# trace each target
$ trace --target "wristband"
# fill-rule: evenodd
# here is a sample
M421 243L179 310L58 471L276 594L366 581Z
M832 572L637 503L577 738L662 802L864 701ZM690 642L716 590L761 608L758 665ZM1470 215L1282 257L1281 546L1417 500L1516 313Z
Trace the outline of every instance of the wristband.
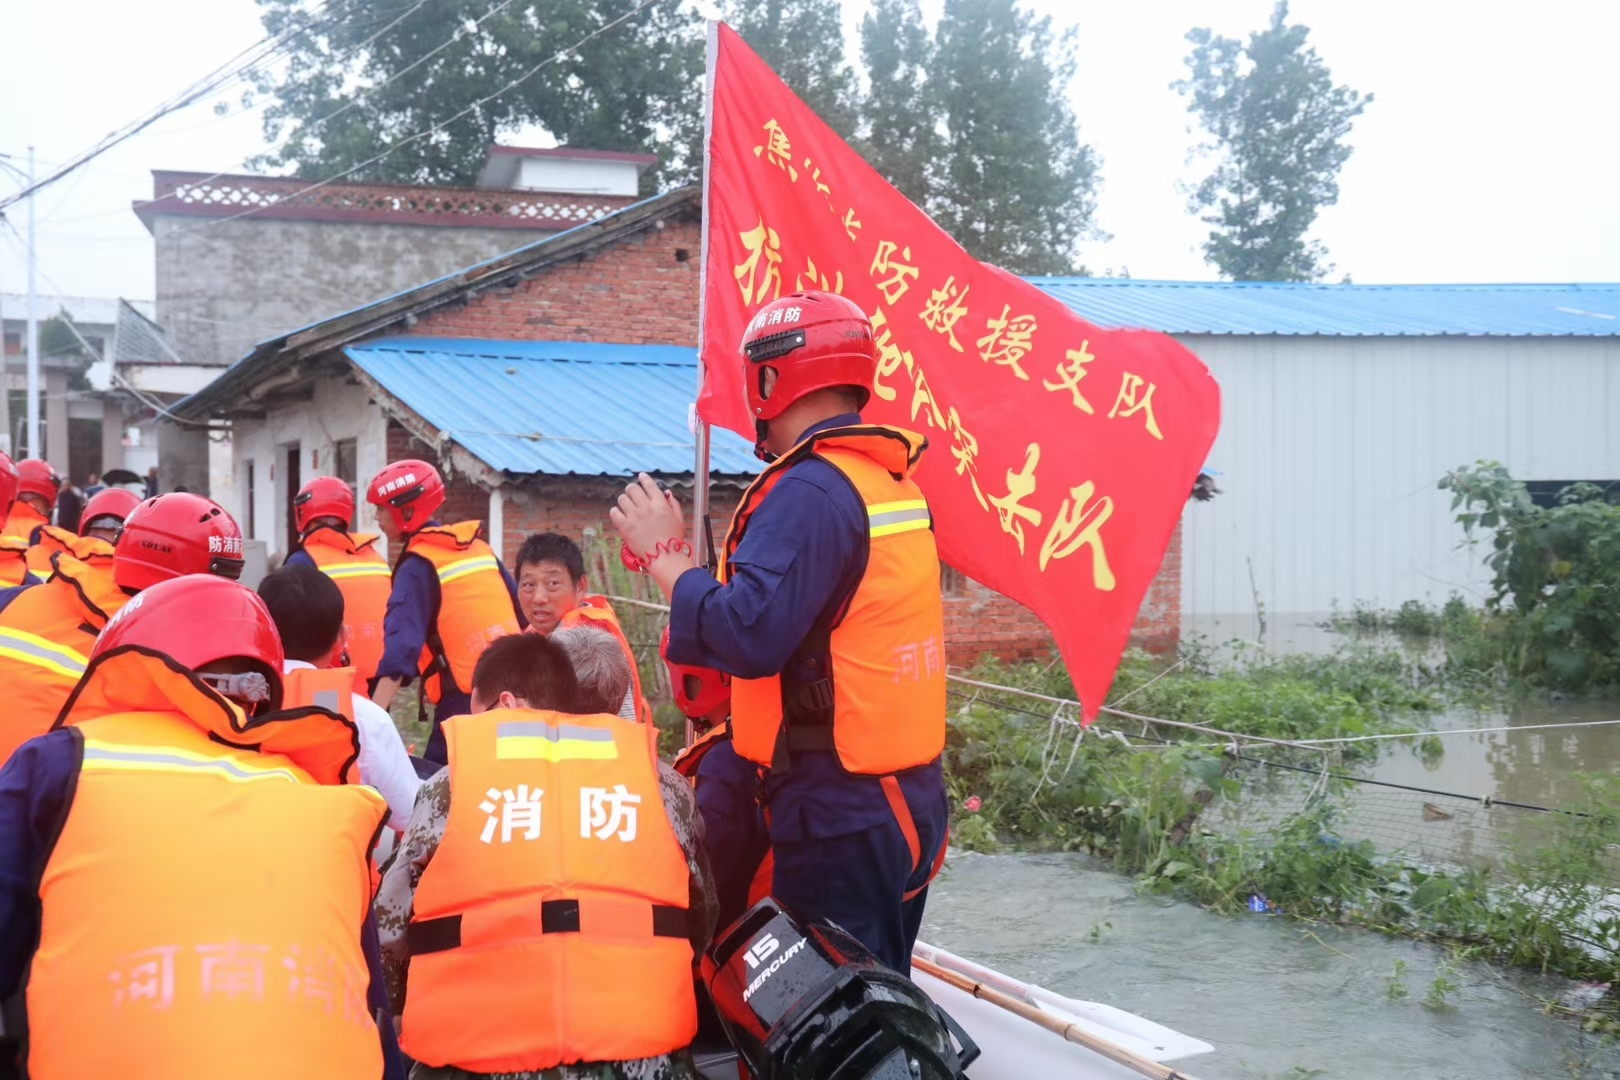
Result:
M687 557L691 557L692 548L689 542L683 539L673 538L655 544L651 552L646 555L639 556L633 553L627 542L621 542L620 554L623 565L632 572L646 573L653 561L665 554L678 553Z

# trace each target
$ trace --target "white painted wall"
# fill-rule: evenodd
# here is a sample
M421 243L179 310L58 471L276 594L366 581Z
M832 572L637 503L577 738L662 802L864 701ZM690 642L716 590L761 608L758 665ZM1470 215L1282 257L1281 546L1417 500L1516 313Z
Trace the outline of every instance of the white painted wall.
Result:
M1489 581L1479 555L1458 550L1462 534L1437 483L1445 472L1484 457L1499 460L1522 480L1620 479L1620 340L1551 338L1339 338L1200 336L1179 339L1207 363L1223 389L1223 427L1209 459L1223 493L1210 503L1189 503L1184 517L1183 620L1188 627L1255 611L1249 569L1268 613L1322 613L1360 601L1388 608L1411 598L1441 603L1454 591L1478 599Z
M237 519L245 533L248 529L246 464L251 461L255 466L253 538L264 540L271 555L285 554L287 489L285 455L288 444L298 443L302 481L330 473L335 469L335 442L349 438L357 438L357 481L362 490L367 479L386 464L386 419L361 388L336 378L319 381L314 401L276 409L260 421L237 421L233 427L233 452L234 495L232 503L221 502ZM360 498L358 530L375 531L374 510Z
M611 160L534 157L521 159L515 186L519 189L559 193L602 194L633 196L639 193L639 172L637 163Z

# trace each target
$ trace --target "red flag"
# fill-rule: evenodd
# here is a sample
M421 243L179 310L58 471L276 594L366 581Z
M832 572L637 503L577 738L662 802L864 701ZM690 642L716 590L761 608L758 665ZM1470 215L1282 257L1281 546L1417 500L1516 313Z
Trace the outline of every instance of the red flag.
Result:
M1029 283L974 259L867 164L800 101L730 27L720 25L711 52L712 101L705 213L702 418L754 438L743 389L740 340L756 309L777 296L808 289L836 290L871 315L880 352L878 381L866 418L919 431L931 440L918 477L933 509L941 557L952 566L1033 609L1053 631L1090 722L1102 704L1129 635L1218 427L1220 390L1199 359L1162 333L1098 329Z

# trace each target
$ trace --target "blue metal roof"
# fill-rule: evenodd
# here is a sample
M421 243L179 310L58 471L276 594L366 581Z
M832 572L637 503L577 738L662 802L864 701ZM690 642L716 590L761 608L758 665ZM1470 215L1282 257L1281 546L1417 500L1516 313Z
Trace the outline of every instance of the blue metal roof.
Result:
M1141 328L1176 334L1365 336L1620 336L1620 284L1394 285L1342 285L1282 283L1184 282L1035 276L1027 280L1091 322L1107 328Z
M504 472L625 476L640 471L668 474L692 473L694 445L686 420L697 382L696 349L677 346L394 337L345 346L345 354L398 400L491 468ZM762 467L747 443L729 431L715 429L711 447L711 470L728 475L754 474Z

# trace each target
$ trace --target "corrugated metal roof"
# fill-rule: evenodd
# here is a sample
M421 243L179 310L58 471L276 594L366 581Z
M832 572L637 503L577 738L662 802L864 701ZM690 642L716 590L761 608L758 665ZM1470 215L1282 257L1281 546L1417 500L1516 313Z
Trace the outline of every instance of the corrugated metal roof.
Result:
M685 421L696 391L697 363L695 348L674 346L393 337L347 346L344 353L400 401L492 469L519 474L632 475L638 471L669 474L691 473L694 441ZM762 467L749 445L731 432L715 429L711 449L711 470L728 475L754 474Z
M1362 336L1620 336L1620 284L1376 285L1149 281L1125 279L1038 277L1027 280L1088 320L1106 328L1140 328L1178 334Z

